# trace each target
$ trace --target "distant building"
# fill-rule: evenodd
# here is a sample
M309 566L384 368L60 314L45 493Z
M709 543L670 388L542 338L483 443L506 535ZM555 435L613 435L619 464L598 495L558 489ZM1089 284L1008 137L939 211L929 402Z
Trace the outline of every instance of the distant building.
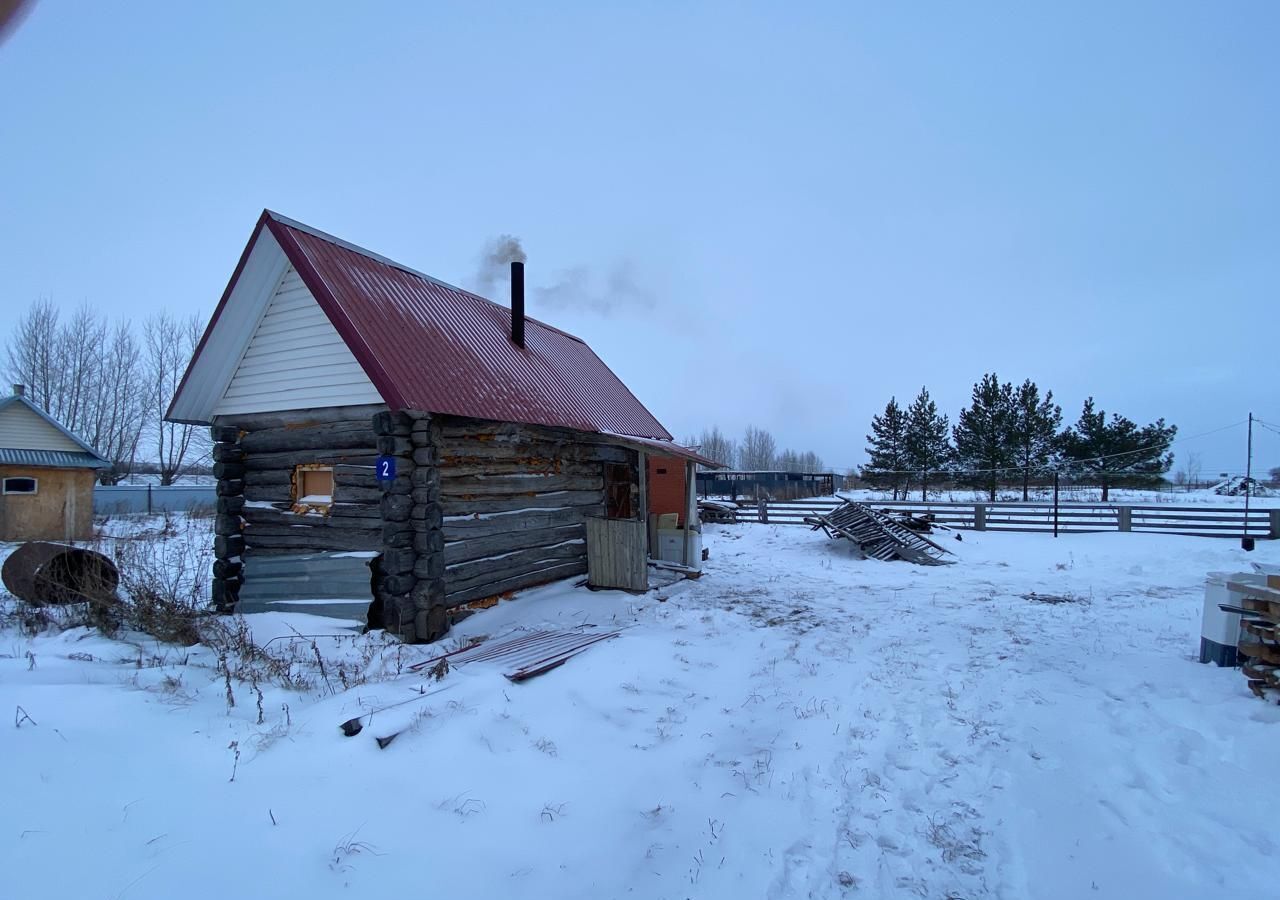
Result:
M27 399L23 385L14 385L13 394L0 402L0 541L52 540L57 541L89 540L92 536L93 493L97 470L109 467L110 463L94 451L90 446Z
M698 495L705 497L726 497L732 499L747 499L788 500L831 495L843 487L843 476L827 473L804 473L777 471L701 471L696 474Z

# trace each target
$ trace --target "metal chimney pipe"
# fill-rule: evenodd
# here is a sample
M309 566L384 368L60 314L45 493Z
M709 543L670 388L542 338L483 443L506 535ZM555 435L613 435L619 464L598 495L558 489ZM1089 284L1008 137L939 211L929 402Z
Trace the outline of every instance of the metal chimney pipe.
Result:
M524 263L519 261L512 261L510 278L511 290L511 333L512 341L519 347L523 348L525 344L524 338L525 326L525 296Z
M21 384L13 384L12 386L14 395L22 398L25 394L25 385Z

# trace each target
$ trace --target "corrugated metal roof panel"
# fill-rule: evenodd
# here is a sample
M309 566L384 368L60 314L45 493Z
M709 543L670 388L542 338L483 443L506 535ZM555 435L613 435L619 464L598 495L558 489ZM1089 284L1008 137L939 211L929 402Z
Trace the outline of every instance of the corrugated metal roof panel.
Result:
M510 311L506 307L441 282L297 223L269 213L266 217L268 227L390 406L499 421L512 421L669 440L671 436L583 341L534 319L527 319L524 349L510 339Z
M0 465L28 466L50 468L91 468L96 469L109 467L110 463L91 453L85 452L0 448Z

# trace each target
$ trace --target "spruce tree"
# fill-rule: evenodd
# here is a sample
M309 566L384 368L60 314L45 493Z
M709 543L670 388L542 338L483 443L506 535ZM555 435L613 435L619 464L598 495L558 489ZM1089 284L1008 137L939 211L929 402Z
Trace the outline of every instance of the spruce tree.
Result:
M882 414L874 416L871 425L871 433L866 436L868 443L866 450L870 462L862 468L861 478L874 486L892 488L894 501L899 499L900 490L905 500L904 473L907 469L906 450L906 416L896 402L896 398L891 398Z
M1029 482L1033 472L1041 472L1051 462L1058 445L1058 432L1061 425L1061 408L1052 402L1053 396L1052 391L1047 391L1044 398L1040 399L1038 387L1028 378L1016 390L1013 396L1013 413L1012 432L1015 444L1016 464L1021 468L1023 501L1029 500Z
M1102 487L1102 502L1108 502L1110 488L1124 483L1140 486L1158 484L1172 465L1173 455L1168 448L1176 433L1176 426L1166 425L1162 418L1141 428L1127 418L1113 413L1109 422L1104 411L1096 410L1091 396L1085 402L1080 419L1060 437L1063 455L1074 470L1097 480Z
M919 474L922 502L926 501L930 473L936 473L945 468L951 459L950 428L948 418L944 415L939 415L936 404L930 397L927 388L923 388L906 413L905 455L908 469Z
M1001 384L995 373L988 373L973 387L971 406L960 413L959 420L954 430L955 453L958 466L967 472L961 474L960 480L987 492L990 501L995 501L1001 480L1016 461L1012 430L1013 387L1009 382Z

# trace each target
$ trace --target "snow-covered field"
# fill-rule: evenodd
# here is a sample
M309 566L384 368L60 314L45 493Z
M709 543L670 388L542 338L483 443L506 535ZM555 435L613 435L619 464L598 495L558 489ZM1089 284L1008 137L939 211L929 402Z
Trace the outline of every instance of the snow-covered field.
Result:
M1195 663L1204 573L1280 560L1280 547L1264 541L1249 555L1235 541L1115 533L1067 536L964 533L955 566L933 568L854 560L844 546L802 528L709 525L707 575L640 597L553 584L462 622L457 637L547 626L626 627L623 633L538 679L512 685L484 663L455 668L438 683L405 669L434 650L388 644L380 637L335 636L335 622L301 616L252 616L248 625L305 688L282 688L279 663L244 668L251 681L229 680L212 649L167 647L137 635L114 641L83 629L28 636L12 623L0 633L0 709L18 710L0 745L0 861L6 898L206 899L232 896L659 897L1197 898L1224 895L1275 896L1280 847L1273 811L1280 711L1249 696L1240 673ZM374 707L418 696L347 739L337 725ZM384 750L374 738L409 728Z

